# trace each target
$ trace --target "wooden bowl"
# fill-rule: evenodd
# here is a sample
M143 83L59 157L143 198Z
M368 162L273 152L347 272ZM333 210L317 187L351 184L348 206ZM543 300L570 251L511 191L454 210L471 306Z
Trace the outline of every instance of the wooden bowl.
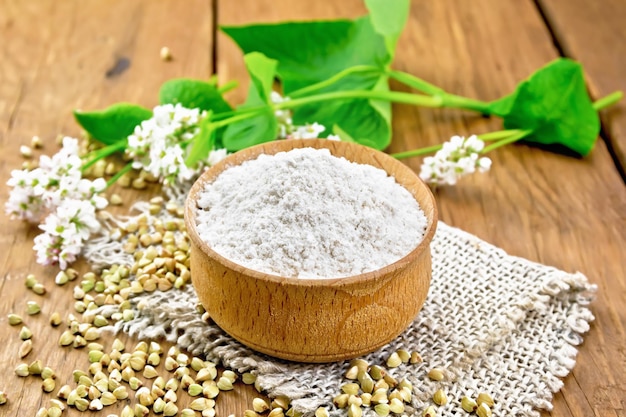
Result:
M248 148L231 155L205 172L192 187L186 201L185 220L191 243L191 277L199 299L217 325L234 338L253 349L279 358L305 362L329 362L353 358L375 350L394 339L414 320L426 298L431 278L431 263L430 244L436 228L437 212L433 196L429 189L410 168L388 155L359 144L318 139L275 141ZM301 147L326 148L333 154L358 163L369 164L384 170L412 193L426 215L428 222L424 240L405 257L378 270L350 277L329 279L306 279L281 277L252 270L230 261L214 251L200 238L196 229L197 198L206 183L210 183L225 169L264 154L273 154Z

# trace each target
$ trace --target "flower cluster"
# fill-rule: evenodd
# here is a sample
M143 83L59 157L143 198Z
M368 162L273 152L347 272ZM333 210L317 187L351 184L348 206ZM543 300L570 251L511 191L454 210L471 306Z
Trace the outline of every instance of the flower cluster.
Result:
M190 180L197 174L199 167L191 168L185 164L187 146L200 130L200 122L206 114L198 109L188 109L179 104L168 104L155 107L153 111L153 117L144 121L136 127L133 134L129 135L126 154L134 159L133 168L145 170L157 178L161 178L166 185L171 184L177 181L182 182Z
M98 194L107 187L104 179L89 180L82 177L82 161L80 157L78 139L64 137L60 151L51 157L42 154L37 168L30 170L13 170L7 183L12 189L4 210L12 217L38 224L45 216L43 223L39 226L43 233L36 237L34 248L37 253L38 262L45 265L58 263L62 269L75 260L81 251L83 244L92 233L96 233L102 228L96 217L96 210L106 207L108 203L106 199Z
M324 126L316 122L300 126L293 124L290 111L281 109L275 111L275 116L278 123L279 130L277 139L310 139L319 138L319 135L327 129ZM289 100L289 97L282 97L277 91L272 91L271 96L271 101L276 104ZM331 135L334 140L338 140L337 136Z
M481 157L479 156L484 147L484 142L473 135L467 138L459 136L453 136L449 141L444 143L441 148L434 156L426 157L421 165L420 176L425 182L437 185L454 185L461 177L476 172L485 172L489 170L491 166L491 160L487 157Z

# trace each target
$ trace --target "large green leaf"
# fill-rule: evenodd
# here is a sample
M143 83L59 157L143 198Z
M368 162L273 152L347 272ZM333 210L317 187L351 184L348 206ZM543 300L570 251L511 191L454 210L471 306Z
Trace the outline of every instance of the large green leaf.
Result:
M175 104L179 103L184 107L192 109L197 108L201 110L212 111L216 113L232 111L231 107L225 100L214 84L199 80L186 78L171 79L162 84L159 93L159 100L161 104Z
M283 84L283 91L287 95L296 90L322 82L347 69L357 66L365 66L380 70L355 72L316 90L316 94L350 90L366 90L389 91L387 77L382 75L391 63L398 38L407 20L409 8L409 0L366 0L370 15L351 20L342 20L251 25L239 27L222 27L223 31L233 39L245 53L258 51L278 61L277 73ZM386 148L391 141L391 107L388 102L364 99L337 99L303 106L294 109L293 117L296 124L301 124L317 122L329 129L336 126L357 142L380 149Z
M260 53L249 53L244 58L245 64L252 81L250 85L247 98L244 104L237 109L243 112L235 113L235 117L243 115L248 108L259 108L254 117L248 118L229 124L224 133L222 140L224 147L230 151L236 151L244 148L276 139L278 131L278 125L273 109L269 103L272 86L276 73L276 61L268 58Z
M338 136L341 141L355 143L356 141L346 132L339 126L334 124L333 129L333 134Z
M530 130L534 132L524 140L544 144L560 144L584 156L592 150L600 130L600 120L586 89L582 65L569 59L557 59L540 69L519 85L514 93L489 104L491 113L504 118L504 128Z
M141 122L152 117L152 111L143 107L134 104L126 103L117 103L103 110L89 112L85 112L78 110L74 110L74 116L76 120L89 134L94 139L106 145L110 145L119 141L127 138Z
M341 99L320 103L314 103L297 108L293 114L294 123L299 124L318 122L328 128L337 126L355 141L362 144L378 149L383 149L388 146L391 140L391 107L390 102L364 99ZM365 77L361 74L346 77L328 90L335 90L339 88L348 90L353 89L388 91L389 87L385 76L370 74Z
M409 14L410 0L364 0L369 12L370 18L375 31L384 37L388 53L393 59L395 52L397 42L406 24Z
M277 68L277 61L267 57L263 54L258 52L254 52L244 55L244 61L247 69L260 100L265 103L270 103L272 88Z
M277 73L283 84L283 91L287 94L295 90L324 80L349 67L357 65L370 65L382 68L390 63L391 59L386 47L384 38L375 31L369 18L365 16L354 20L343 20L281 23L238 26L222 26L221 30L234 40L245 54L256 51L278 61Z

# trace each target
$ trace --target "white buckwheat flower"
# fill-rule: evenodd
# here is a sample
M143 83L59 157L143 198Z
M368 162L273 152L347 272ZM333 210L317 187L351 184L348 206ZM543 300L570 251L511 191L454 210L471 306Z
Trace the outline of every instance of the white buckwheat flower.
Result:
M293 122L291 117L291 113L289 110L285 110L279 109L274 112L276 118L278 123L279 131L278 135L278 139L286 139L293 129ZM281 103L289 100L289 97L285 97L281 96L278 92L272 91L270 96L270 100L275 104Z
M40 158L38 168L31 170L13 170L7 183L12 189L5 207L6 213L15 218L35 223L39 222L46 212L55 210L64 199L89 200L98 210L107 206L106 198L97 195L107 187L104 179L99 179L92 181L82 178L82 161L79 155L78 139L64 137L62 149L51 157L43 154Z
M439 185L454 185L461 177L477 172L485 172L489 170L491 166L491 160L487 157L479 157L480 153L484 147L484 142L474 135L466 139L460 136L453 136L449 141L444 143L439 151L433 156L424 158L420 172L420 178L428 183Z
M217 149L210 151L207 160L209 166L212 166L216 164L225 158L228 154L227 150L222 148L223 149Z
M8 200L5 205L5 212L13 218L15 218L35 223L39 221L43 215L45 208L43 198L48 179L43 170L38 168L31 171L25 170L12 170L11 177L7 182L8 186L12 187Z
M89 201L83 200L65 199L60 206L46 217L45 221L39 226L43 233L34 238L34 249L37 254L37 262L43 265L50 265L58 263L60 268L64 270L71 263L75 261L80 254L85 240L89 238L91 234L100 231L101 225L96 216L96 207Z
M166 104L154 108L153 117L142 122L128 138L127 154L134 159L133 168L142 169L161 179L167 186L177 181L182 182L192 179L198 170L187 167L185 161L187 154L186 145L200 130L199 123L206 114L198 109L188 109L179 104Z
M302 126L298 126L289 136L290 138L297 139L311 139L318 138L320 133L321 133L325 130L324 126L315 122L315 123Z
M325 130L324 126L316 122L312 124L307 124L302 126L294 125L293 122L290 111L286 109L279 109L274 112L279 128L277 139L309 139L318 138L320 134ZM272 91L270 98L273 104L277 104L288 101L290 97L283 97L277 91Z
M58 263L61 269L66 269L69 263L74 262L81 251L85 241L90 238L91 234L101 231L101 225L96 216L96 210L105 208L108 203L106 199L98 194L106 189L106 181L101 178L92 181L82 177L82 161L79 155L78 139L66 137L59 152L52 156L41 155L39 162L39 167L32 170L14 170L7 184L13 188L5 207L7 213L13 217L36 223L46 216L39 228L44 232L34 239L34 248L37 253L37 261L45 266Z

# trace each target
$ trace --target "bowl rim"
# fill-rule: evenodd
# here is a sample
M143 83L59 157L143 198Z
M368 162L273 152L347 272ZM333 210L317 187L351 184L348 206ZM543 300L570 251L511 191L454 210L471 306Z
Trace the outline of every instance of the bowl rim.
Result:
M389 275L411 263L428 249L436 230L438 219L438 212L435 198L430 189L418 175L410 168L398 160L383 152L352 142L343 142L324 139L285 139L279 141L293 146L288 149L282 149L270 154L263 151L275 141L267 142L249 147L242 150L254 157L246 158L234 164L241 156L240 151L231 154L202 173L196 180L190 189L185 200L184 211L184 218L188 236L192 241L203 253L224 266L241 274L257 279L278 284L299 287L338 287L368 283ZM287 277L251 269L235 262L223 256L211 248L199 235L196 228L197 195L203 188L206 183L206 177L217 176L229 167L238 165L244 161L254 159L262 154L272 155L281 152L287 152L292 149L312 147L318 149L329 149L333 155L333 148L338 146L343 147L366 148L368 152L375 153L376 158L386 159L390 163L395 164L409 176L416 180L426 193L427 199L431 204L430 217L420 202L420 207L426 216L427 224L422 241L406 255L394 262L372 271L346 277L308 278ZM414 197L414 193L408 190ZM334 155L339 157L343 155Z

